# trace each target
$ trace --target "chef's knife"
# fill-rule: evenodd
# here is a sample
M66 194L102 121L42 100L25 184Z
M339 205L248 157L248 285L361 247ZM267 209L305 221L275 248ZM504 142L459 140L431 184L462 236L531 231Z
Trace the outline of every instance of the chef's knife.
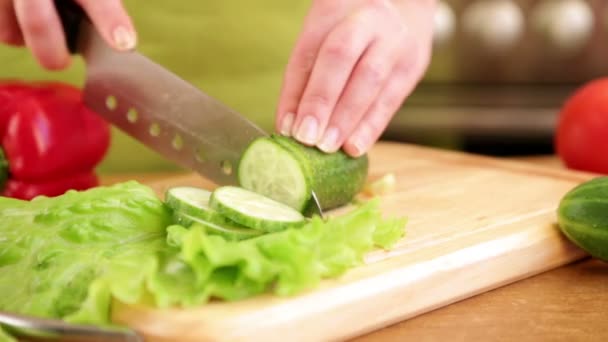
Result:
M218 185L237 185L236 167L243 151L255 138L267 135L264 131L237 113L151 60L135 51L118 52L108 46L79 6L71 0L54 0L61 19L70 52L80 54L84 59L86 66L86 80L83 90L84 101L88 107L103 117L109 122L166 158L182 166L197 172ZM322 216L318 200L313 192L314 203L313 211Z
M144 342L144 337L132 330L127 328L110 326L78 325L69 323L56 319L50 319L5 312L0 311L0 327L13 336L31 342L37 341L88 342Z

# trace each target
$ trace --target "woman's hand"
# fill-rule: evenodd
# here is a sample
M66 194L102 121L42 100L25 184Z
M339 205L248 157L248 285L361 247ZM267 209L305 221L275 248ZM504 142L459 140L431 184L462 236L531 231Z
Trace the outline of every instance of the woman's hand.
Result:
M281 134L294 136L298 140L309 145L315 145L328 153L342 149L351 156L359 156L365 153L378 139L399 107L422 77L429 63L432 43L434 0L314 0L311 9L304 22L304 27L287 66L277 112L276 128Z
M61 23L54 4L54 0L0 0L0 41L12 45L26 45L31 51L40 64L47 69L61 69L69 66L70 58ZM123 6L121 0L75 0L84 10L108 44L118 50L127 50L133 48L136 44L136 34L131 20Z

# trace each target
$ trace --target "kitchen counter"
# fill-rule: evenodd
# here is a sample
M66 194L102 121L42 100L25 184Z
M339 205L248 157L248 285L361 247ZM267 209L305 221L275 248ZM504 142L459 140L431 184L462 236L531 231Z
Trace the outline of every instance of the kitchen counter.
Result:
M358 342L377 341L519 341L608 341L608 264L589 258L580 261L464 300L357 338L353 340ZM163 179L177 174L125 174L102 176L102 182L106 184L131 179L147 182ZM555 167L562 167L558 160L551 156L516 158L523 161Z

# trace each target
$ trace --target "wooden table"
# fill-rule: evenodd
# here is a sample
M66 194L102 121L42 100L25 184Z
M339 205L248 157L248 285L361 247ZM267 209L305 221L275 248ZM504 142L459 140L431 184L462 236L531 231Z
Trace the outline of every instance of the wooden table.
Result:
M544 273L450 305L352 340L357 342L380 341L516 341L608 341L608 264L588 258L579 262ZM101 181L108 183L130 179L135 179L144 182L165 178L176 174L123 175L104 176ZM518 159L554 167L562 167L554 157L547 157L527 157Z

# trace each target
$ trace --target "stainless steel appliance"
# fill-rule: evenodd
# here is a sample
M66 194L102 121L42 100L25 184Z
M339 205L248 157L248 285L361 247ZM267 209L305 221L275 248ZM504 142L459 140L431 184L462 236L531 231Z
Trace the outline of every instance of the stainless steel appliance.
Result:
M433 57L425 78L396 115L386 131L385 139L415 142L490 154L548 153L552 151L552 137L559 109L566 97L577 87L588 80L608 74L608 0L444 0L439 2L435 18L435 36Z

